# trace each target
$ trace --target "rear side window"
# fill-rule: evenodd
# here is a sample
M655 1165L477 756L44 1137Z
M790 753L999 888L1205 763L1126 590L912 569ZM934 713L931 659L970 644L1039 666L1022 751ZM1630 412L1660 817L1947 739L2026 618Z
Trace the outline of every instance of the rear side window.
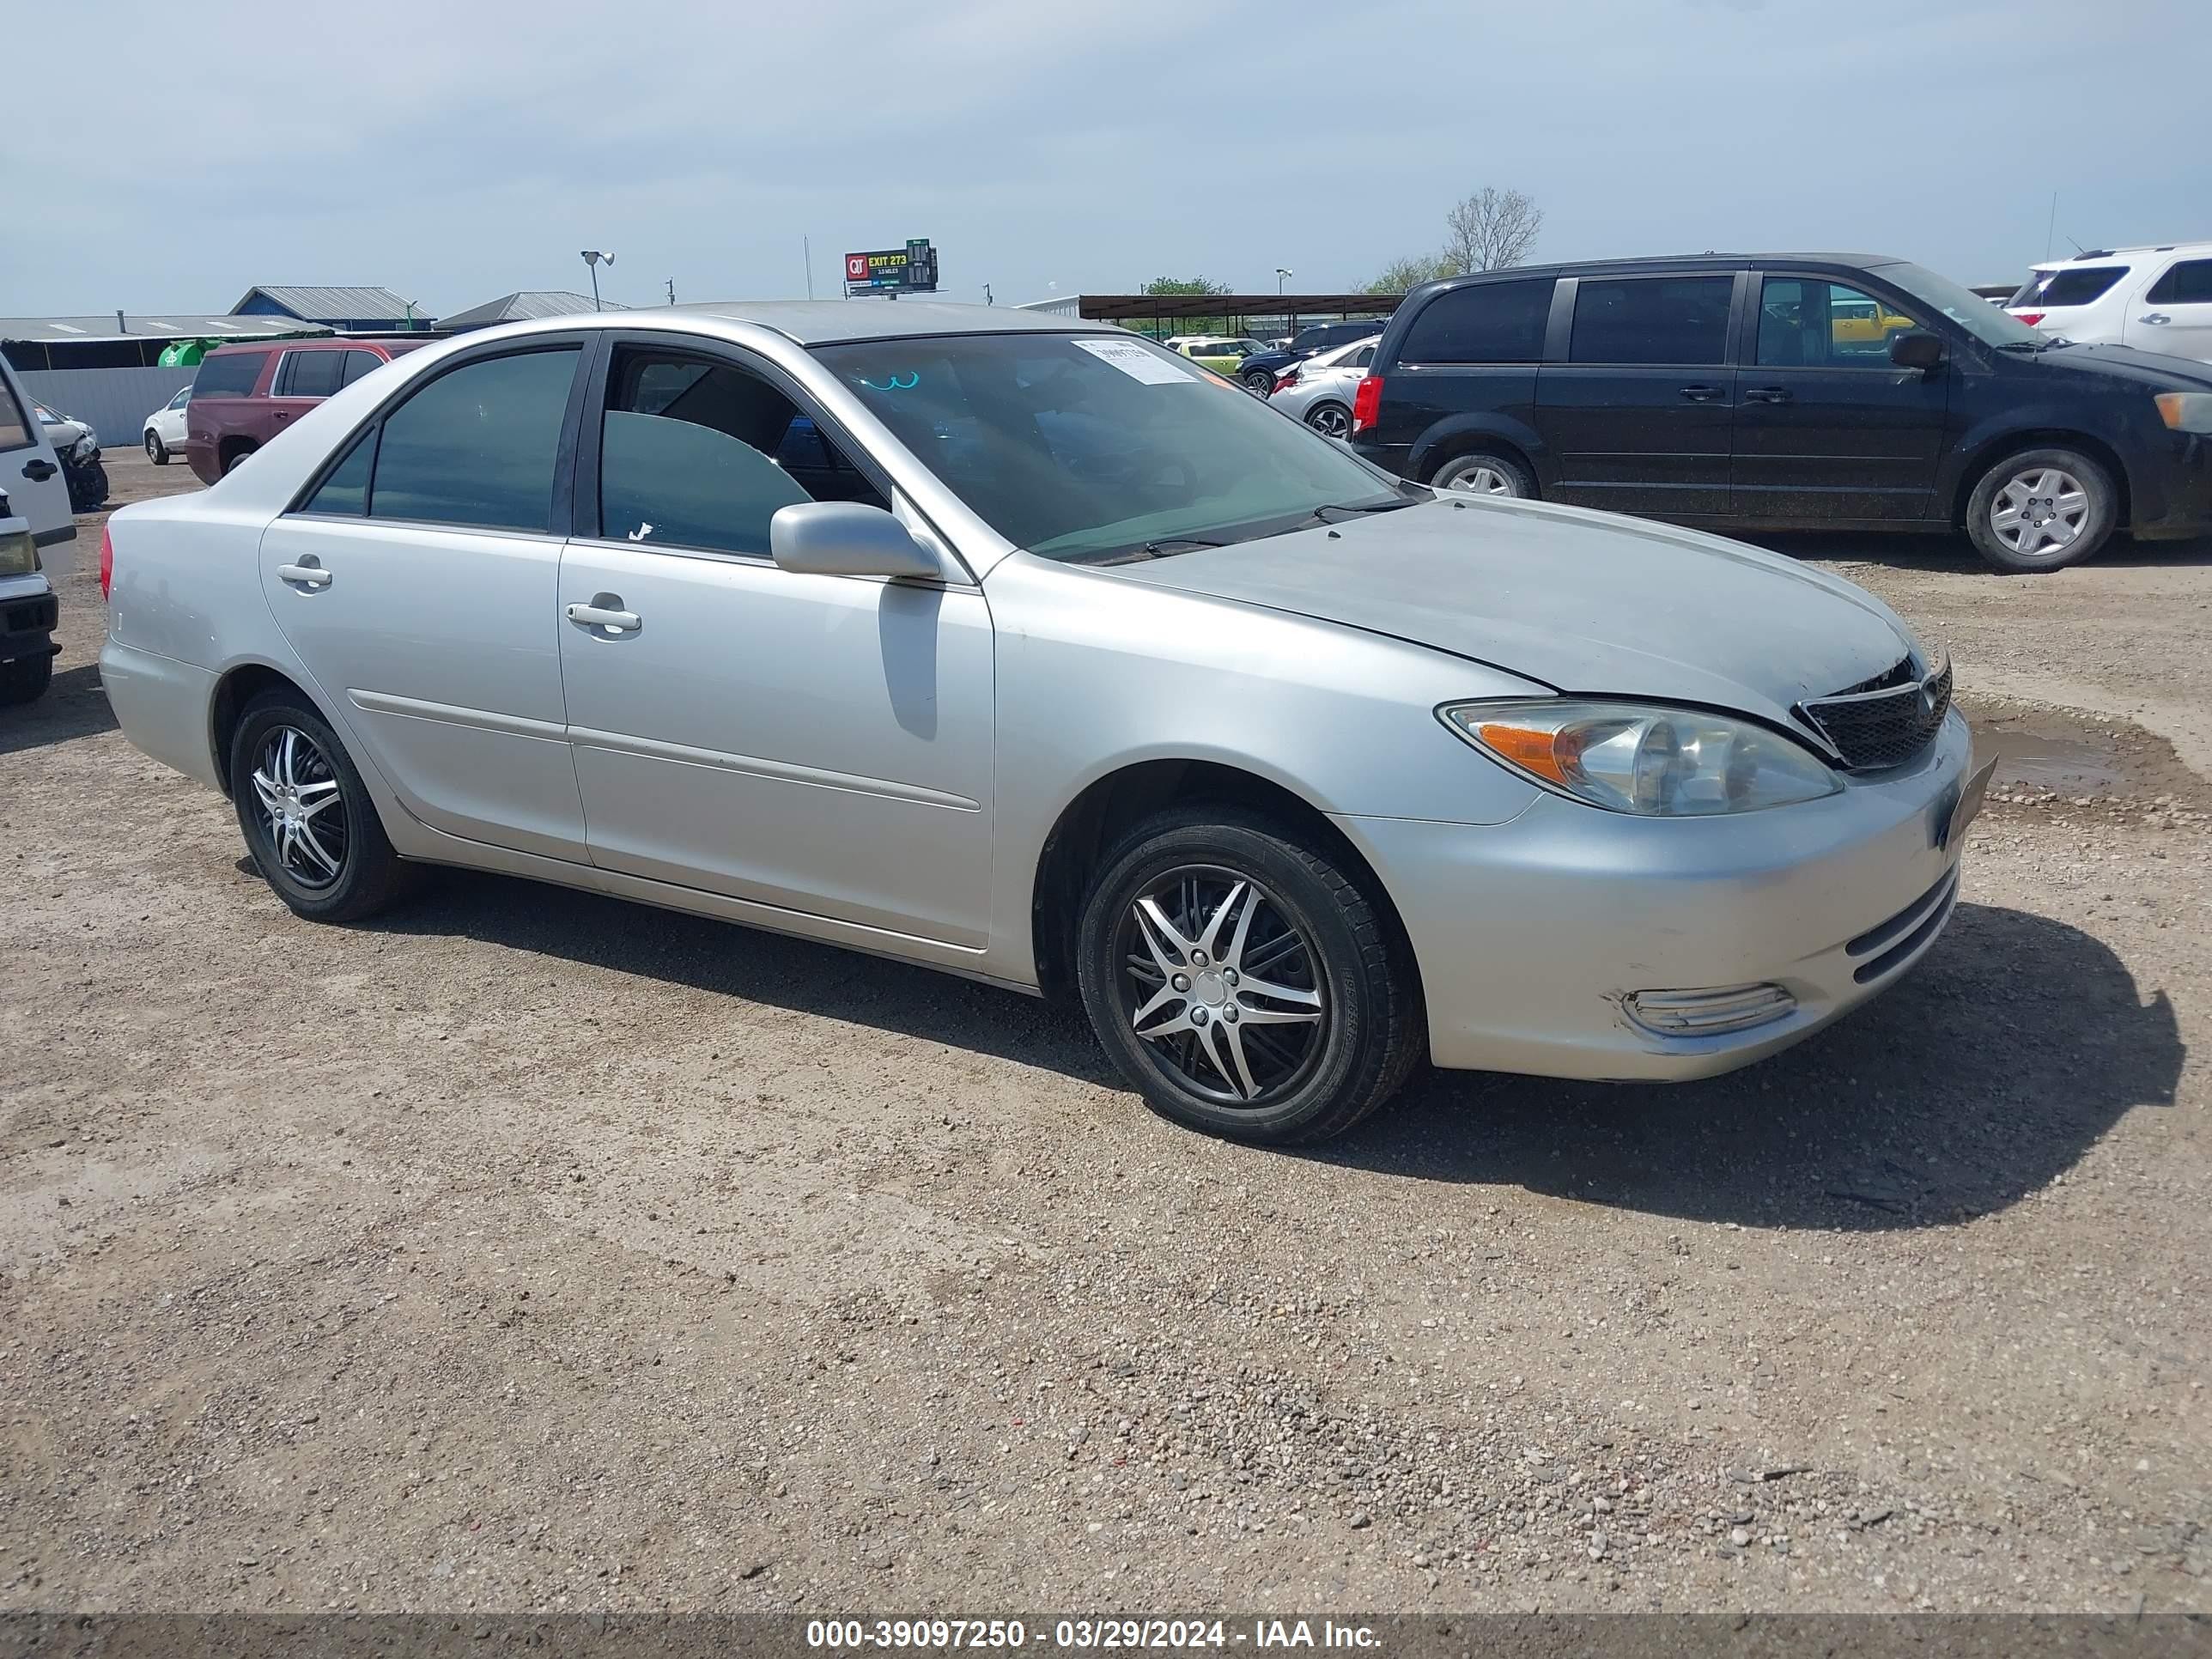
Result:
M0 453L29 447L33 441L30 425L21 404L4 376L0 376Z
M370 517L544 533L550 528L551 498L559 437L579 352L574 346L474 362L436 377L386 418L374 470Z
M334 350L289 351L273 387L274 395L303 398L327 398L339 388L344 353Z
M194 398L249 395L258 380L266 354L259 351L213 354L202 362L191 388Z
M373 352L360 350L349 350L342 354L345 363L340 384L349 385L383 365L384 360Z
M1714 365L1724 362L1733 276L1714 276L1626 279L1582 279L1577 292L1570 356L1571 362L1623 365Z
M2014 307L2060 307L2085 305L2096 300L2114 286L2131 268L2126 264L2069 267L2045 272L2034 272L2008 303Z
M1414 319L1398 356L1401 362L1426 364L1534 363L1542 359L1545 331L1554 287L1551 277L1486 283L1447 291L1429 302Z
M2212 259L2197 259L2177 262L2154 283L2145 295L2148 302L2166 304L2212 304Z

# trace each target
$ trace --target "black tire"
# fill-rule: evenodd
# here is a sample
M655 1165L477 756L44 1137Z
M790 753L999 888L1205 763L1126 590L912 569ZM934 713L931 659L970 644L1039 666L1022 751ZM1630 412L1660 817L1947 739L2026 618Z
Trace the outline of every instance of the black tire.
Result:
M256 446L248 445L237 449L223 460L222 469L222 476L227 476L239 466L256 451Z
M1349 407L1339 402L1325 400L1317 403L1307 410L1304 417L1305 424L1326 436L1347 439L1351 434L1351 411Z
M1156 1112L1207 1133L1260 1144L1316 1142L1347 1130L1396 1092L1425 1050L1425 1023L1411 957L1393 921L1353 878L1280 824L1242 807L1200 805L1168 811L1139 825L1104 857L1085 899L1078 936L1078 979L1085 1011L1106 1052ZM1181 932L1164 954L1144 945L1134 910L1147 897ZM1169 1018L1150 1018L1176 1035L1140 1037L1134 1018L1165 996ZM1185 949L1203 943L1204 922L1218 919L1212 951ZM1194 969L1170 989L1170 961ZM1224 957L1254 964L1240 980ZM1241 882L1247 891L1240 909L1231 897Z
M1273 373L1263 369L1253 371L1243 376L1243 382L1248 390L1263 398L1271 395L1276 377Z
M1431 469L1425 482L1437 489L1465 489L1468 487L1457 482L1459 476L1486 469L1505 487L1468 489L1467 493L1485 494L1498 498L1538 499L1540 494L1536 479L1522 462L1493 450L1473 449L1458 451L1444 458Z
M52 678L52 654L43 653L36 655L20 658L0 664L0 705L17 705L33 702L46 693Z
M1966 529L1977 550L1991 566L2012 574L2029 574L2059 569L2092 558L2109 540L2118 521L2118 492L2110 472L2101 462L2080 451L2060 446L2023 450L2002 458L1981 476L1968 500Z
M170 454L162 441L157 434L149 431L145 435L145 447L149 461L157 467L169 464Z
M273 688L249 703L233 737L228 763L233 799L249 852L264 878L295 915L318 921L343 922L362 919L392 903L412 884L413 872L394 852L357 769L328 723L295 692ZM291 770L301 793L290 804L311 813L309 841L325 855L335 854L336 873L322 871L297 836L285 853L255 780L257 770L280 786L286 781L283 767L264 768L288 730L313 746L312 760L295 743ZM337 783L337 803L317 812L313 802L326 781Z

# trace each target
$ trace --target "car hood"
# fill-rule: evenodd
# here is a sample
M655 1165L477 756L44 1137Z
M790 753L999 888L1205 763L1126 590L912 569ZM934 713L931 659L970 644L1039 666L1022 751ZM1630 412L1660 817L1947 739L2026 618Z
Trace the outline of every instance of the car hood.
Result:
M2050 349L2033 355L2017 354L2038 368L2057 373L2089 373L2103 377L2129 380L2154 390L2212 390L2212 365L2191 359L2117 344L2078 344Z
M1441 501L1314 529L1113 568L1115 576L1338 623L1427 646L1571 693L1714 706L1792 726L1791 705L1852 686L1892 668L1915 644L1909 629L1883 603L1853 585L1776 555L1688 530L1547 503Z

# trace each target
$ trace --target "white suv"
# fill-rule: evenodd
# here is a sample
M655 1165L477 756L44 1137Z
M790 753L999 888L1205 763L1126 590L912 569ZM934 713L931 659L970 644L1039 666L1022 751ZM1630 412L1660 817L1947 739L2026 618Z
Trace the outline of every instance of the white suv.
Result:
M2006 306L2014 316L2044 332L2085 343L2115 343L2203 361L2212 361L2212 241L2087 252L2069 260L2039 264Z

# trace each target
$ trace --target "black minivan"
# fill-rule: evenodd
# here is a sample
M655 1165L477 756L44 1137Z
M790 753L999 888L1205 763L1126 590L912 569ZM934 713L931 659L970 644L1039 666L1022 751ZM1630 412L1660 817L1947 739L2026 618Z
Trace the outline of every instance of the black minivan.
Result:
M1402 477L1433 485L1617 510L1715 528L1965 530L1990 563L2014 572L2050 570L2089 557L2121 526L2142 541L2212 534L2212 365L2119 347L2076 345L2039 333L1965 288L1911 263L1876 256L1804 254L1675 258L1518 269L1448 279L1416 289L1395 311L1355 399L1352 442L1362 454Z

